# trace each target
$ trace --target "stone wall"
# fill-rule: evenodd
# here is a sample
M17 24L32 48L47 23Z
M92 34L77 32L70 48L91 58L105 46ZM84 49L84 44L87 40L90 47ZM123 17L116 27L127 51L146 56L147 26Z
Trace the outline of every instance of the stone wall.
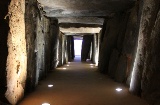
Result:
M143 98L144 98L149 101L150 104L155 105L159 105L160 103L159 96L160 98L160 83L159 85L160 77L160 71L159 67L160 57L160 46L159 48L160 40L160 30L159 32L160 24L160 1L158 0L147 0L144 2L140 2L141 9L140 7L141 14L139 27L139 31L138 35L139 35L138 39L138 43L136 56L134 64L132 76L131 80L130 91L135 94L141 94Z
M100 51L99 66L99 71L104 73L108 73L108 69L110 60L110 56L111 56L113 50L116 49L121 51L121 47L120 49L119 44L122 44L123 43L123 39L125 32L126 26L128 19L128 15L130 15L127 12L121 13L116 14L113 18L109 19L108 20L106 24L107 24L106 27L105 33L103 32L104 30L103 28L102 33L103 34L105 35L101 35L102 38L100 47Z
M58 40L58 53L57 51L58 55L58 68L60 65L61 67L63 63L62 62L62 35L64 35L60 32L59 31Z
M73 60L75 58L74 45L74 38L75 37L71 36L71 56Z
M67 58L70 63L74 58L75 57L74 50L74 36L70 35L67 35L66 38L67 43L66 41L67 45L66 49L67 47L66 51L67 49Z
M68 35L67 38L67 49L68 61L71 62L72 60L71 45L71 42L72 38L70 37L73 37Z
M44 17L42 16L38 17L37 18L37 27L36 32L37 30L36 35L36 50L35 48L36 54L36 85L37 85L39 80L43 78L45 76L42 74L46 74L44 73L45 71L45 64L44 66L45 62L45 41L44 28L43 24L44 20Z
M132 9L125 11L127 12L122 12L118 14L116 14L113 18L105 20L107 21L106 25L105 34L104 33L104 29L102 29L103 35L101 35L102 40L100 42L100 51L99 66L99 70L104 73L106 73L117 82L126 83L128 84L128 87L130 85L131 77L133 66L136 50L137 45L138 31L139 30L138 23L138 16L140 15L139 10L139 2L136 2L134 7Z
M24 19L25 9L25 1L23 0L12 0L9 6L9 13L8 11L9 19L9 25L10 29L8 37L8 43L7 41L8 46L8 50L7 65L7 90L5 94L9 102L14 105L15 104L23 97L24 93L25 83L27 71L27 56L26 49L25 30L25 23Z
M55 18L51 18L51 19L50 34L53 35L53 41L51 41L51 46L52 44L53 48L51 55L52 60L51 63L52 61L51 65L52 63L51 68L53 69L57 67L58 65L58 41L59 31L58 20Z
M66 37L64 34L62 37L62 65L66 64L67 60L66 51L67 51L66 44L66 40L67 42Z
M24 91L29 92L33 90L38 84L40 80L46 77L48 72L53 68L52 63L55 56L53 54L54 49L57 43L53 41L58 39L58 34L59 30L58 25L58 21L52 18L48 18L42 15L42 11L38 4L36 0L25 0L27 1L22 0L20 1L16 0L12 0L10 3L8 15L9 17L9 24L10 30L8 35L8 42L6 42L8 44L8 48L7 69L7 90L5 94L5 95L10 104L15 104L23 98L24 92ZM1 87L5 87L6 86L5 79L5 71L2 73L4 73L3 77L4 83L0 85ZM3 47L4 51L7 51L7 47L5 47L5 43L6 39L3 43ZM6 26L6 32L5 30L3 31L7 33L8 30L7 25ZM4 34L4 39L7 38L7 34L6 33L6 37ZM3 54L3 55L7 55L7 52ZM5 64L5 59L3 59Z
M38 80L40 80L46 77L48 72L49 71L53 69L54 69L55 65L56 65L55 59L57 54L55 47L56 49L58 45L57 43L58 37L57 37L59 33L58 34L59 29L57 24L57 20L56 20L52 18L48 18L44 16L42 16L39 18L38 16L37 21L37 28L36 45L36 50L35 48L36 54L36 64L37 62L36 70L37 68L36 72L38 73L36 73L37 77L36 84L38 83ZM62 62L62 58L61 61L59 62ZM52 66L53 68L51 68ZM54 29L51 29L52 28Z
M83 37L82 46L81 57L81 61L85 61L89 58L87 57L91 55L89 55L90 53L91 43L93 40L93 35L84 35Z
M97 63L98 55L98 34L94 34L93 36L92 45L92 61L95 65Z
M35 88L36 84L35 86L36 78L36 59L35 61L36 55L35 49L36 45L35 47L36 39L36 30L35 32L37 25L36 27L37 23L37 17L39 17L38 11L39 11L37 7L37 1L35 0L26 0L26 2L25 0L26 4L25 21L25 27L26 35L27 57L27 76L26 87L25 91L27 92L31 91Z
M159 105L160 103L159 99L160 95L160 83L159 85L160 77L159 69L160 55L160 47L158 46L160 43L160 30L159 32L160 24L160 1L158 0L147 0L145 1L137 1L132 9L126 11L126 12L119 14L116 15L112 18L107 21L106 26L106 30L104 36L101 41L100 46L101 50L100 51L100 58L99 69L101 72L105 72L112 78L116 81L118 82L125 83L129 86L130 86L130 92L136 95L141 96L149 102L149 104L154 105Z
M130 84L132 71L133 69L133 67L135 56L137 45L138 35L139 25L138 27L139 22L138 18L140 17L139 7L139 3L138 1L132 9L131 9L129 18L126 31L123 45L122 52L126 57L127 59L127 64L126 79L127 79L126 82L129 87Z

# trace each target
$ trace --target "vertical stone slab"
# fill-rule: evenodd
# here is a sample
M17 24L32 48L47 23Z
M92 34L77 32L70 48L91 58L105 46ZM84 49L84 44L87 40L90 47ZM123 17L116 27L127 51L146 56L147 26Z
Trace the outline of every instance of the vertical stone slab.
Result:
M139 7L139 2L136 2L134 7L132 8L129 18L127 26L124 40L123 44L122 53L126 55L127 57L127 80L126 82L129 87L130 84L132 71L133 69L134 60L136 51L138 36L138 32L139 28L138 23L139 25L138 21Z
M64 63L68 63L68 40L66 35L65 38L65 58L66 62Z
M136 56L133 69L131 81L130 87L130 91L135 94L140 95L142 90L142 88L141 84L143 84L141 80L143 79L142 75L142 71L143 72L146 65L144 64L146 64L145 59L148 55L146 52L148 43L150 41L149 39L151 36L152 28L153 30L154 26L158 11L160 2L159 0L158 1L156 0L147 0L143 2L142 1L141 7L142 5L142 10L141 8L142 14L140 20L140 27L139 31L138 44Z
M72 57L71 56L72 60L75 58L74 45L75 47L74 42L74 38L75 37L71 36L71 55Z
M9 14L8 12L9 18L9 25L10 29L8 37L8 51L7 66L7 86L6 97L11 104L14 105L23 97L24 93L25 84L26 80L27 68L27 58L26 49L25 30L25 23L24 19L25 7L25 1L23 0L12 0L9 6Z
M91 35L84 35L83 37L82 48L81 57L81 61L86 61L89 55L91 45L92 39L93 41L93 36Z
M108 74L110 77L114 79L115 78L115 74L118 67L117 67L119 59L120 52L119 54L118 50L114 49L112 52L111 57L111 59L109 63Z
M127 57L125 55L121 55L118 62L117 68L115 72L115 79L117 82L121 82L122 83L126 81L126 77L127 65Z
M37 22L36 24L38 14L36 13L39 11L36 6L37 5L37 1L35 0L25 0L25 28L26 42L27 46L26 44L27 50L27 75L26 86L25 90L26 92L31 91L35 88L36 76L36 59L35 61L36 57L35 47L36 41L35 43L36 37L36 31L35 33Z
M96 34L98 35L98 42L97 40L98 45L97 48L98 46L97 51L96 62L96 66L100 65L99 64L100 53L100 49L101 39L102 31L101 29L100 33Z
M67 50L66 48L67 52L67 57L69 62L73 60L75 56L74 51L74 40L73 36L69 35L66 36L67 44Z
M43 78L43 74L45 69L44 66L45 61L44 63L45 55L45 48L44 50L45 46L45 42L44 31L43 20L43 16L39 16L38 18L37 16L37 25L36 29L37 27L36 32L36 50L35 48L36 54L36 85L37 85L39 80Z
M119 36L118 34L117 44L117 48L119 52L121 52L123 47L123 43L125 38L126 28L127 30L127 24L129 20L130 12L127 12L123 14L122 17L121 23L119 27L120 27L119 34L118 32Z
M62 64L62 33L60 31L59 36L58 40L59 38L58 43L58 66L62 66L63 62Z
M107 25L108 19L105 19L103 25L101 33L100 42L101 44L103 41L103 37L104 39L105 33L107 28L106 28L108 24Z
M72 59L71 46L71 36L67 36L67 49L68 61L70 62Z
M159 13L157 14L157 18L155 22L154 27L151 33L151 36L147 37L148 40L146 44L147 45L146 52L143 74L142 75L142 79L141 83L142 87L142 97L146 99L150 104L155 105L159 105L160 103L160 99L159 101L160 95L160 66L159 68L160 62L160 31L160 5L159 7ZM153 5L151 6L155 7L157 6ZM154 2L157 3L159 2ZM156 12L155 10L154 12Z
M92 50L92 61L95 65L96 64L96 60L99 58L97 58L98 54L97 56L98 52L98 38L97 34L95 34L93 35L93 39L92 43L93 41Z
M64 34L62 37L62 65L66 64L66 36Z
M122 18L122 14L121 13L116 15L111 19L109 21L108 19L105 33L103 40L102 44L101 42L100 51L99 66L99 68L98 68L100 72L105 73L109 72L108 71L109 62L112 50L116 47L118 37L120 29L120 26Z
M51 68L53 69L57 67L58 63L58 39L59 31L58 20L55 18L51 18L50 21L51 21L50 25L51 23L50 28L50 35L52 35L53 36L51 40L52 40L51 43L52 49L53 47L51 55L52 60L51 63L52 61L51 65L52 63Z
M96 39L95 44L95 53L94 62L96 65L97 67L98 65L99 53L99 36L98 35L100 34L95 34L94 37L95 41Z
M44 57L45 55L44 60L44 72L43 77L46 77L48 72L49 70L50 72L50 68L51 64L50 65L51 59L51 53L52 49L51 46L51 42L53 39L52 40L52 35L50 33L50 25L51 23L50 18L46 17L44 17L44 36L45 44L44 48L45 52L44 50L45 54Z

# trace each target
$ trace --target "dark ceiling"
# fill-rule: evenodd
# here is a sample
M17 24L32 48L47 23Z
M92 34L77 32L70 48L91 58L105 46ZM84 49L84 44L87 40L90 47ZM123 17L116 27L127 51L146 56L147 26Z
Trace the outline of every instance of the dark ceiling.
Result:
M58 18L60 24L62 28L66 27L68 29L69 27L76 28L84 27L91 28L92 31L95 26L97 26L97 28L101 27L103 25L104 19L104 18L113 16L115 13L120 12L132 7L132 6L136 0L38 0L41 6L42 6L46 16L50 17L54 17ZM71 33L73 33L72 31Z

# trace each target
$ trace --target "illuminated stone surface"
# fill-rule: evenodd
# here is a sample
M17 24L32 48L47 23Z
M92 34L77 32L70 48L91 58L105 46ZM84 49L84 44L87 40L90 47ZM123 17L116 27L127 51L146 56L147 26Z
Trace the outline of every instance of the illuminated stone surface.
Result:
M12 0L9 7L9 13L11 14L9 23L10 29L8 37L8 52L9 52L7 60L7 86L6 97L11 104L16 104L19 100L23 98L25 85L27 70L27 60L26 49L25 30L25 23L24 19L25 7L25 2L24 0L18 1L20 0Z

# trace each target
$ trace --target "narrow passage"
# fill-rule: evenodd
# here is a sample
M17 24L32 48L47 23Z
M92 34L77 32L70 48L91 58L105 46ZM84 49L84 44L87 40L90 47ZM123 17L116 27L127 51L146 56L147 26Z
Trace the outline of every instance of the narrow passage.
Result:
M143 100L138 97L129 94L128 89L127 87L121 84L117 83L110 79L105 75L98 72L96 67L89 62L82 63L79 59L81 59L76 57L74 61L67 64L62 67L57 68L55 71L51 72L45 80L40 81L40 83L34 92L33 92L28 95L21 101L19 105L43 105L43 103L49 103L44 105L97 105L147 105L147 103ZM122 89L122 91L116 91L117 87ZM47 86L49 85L50 87Z

